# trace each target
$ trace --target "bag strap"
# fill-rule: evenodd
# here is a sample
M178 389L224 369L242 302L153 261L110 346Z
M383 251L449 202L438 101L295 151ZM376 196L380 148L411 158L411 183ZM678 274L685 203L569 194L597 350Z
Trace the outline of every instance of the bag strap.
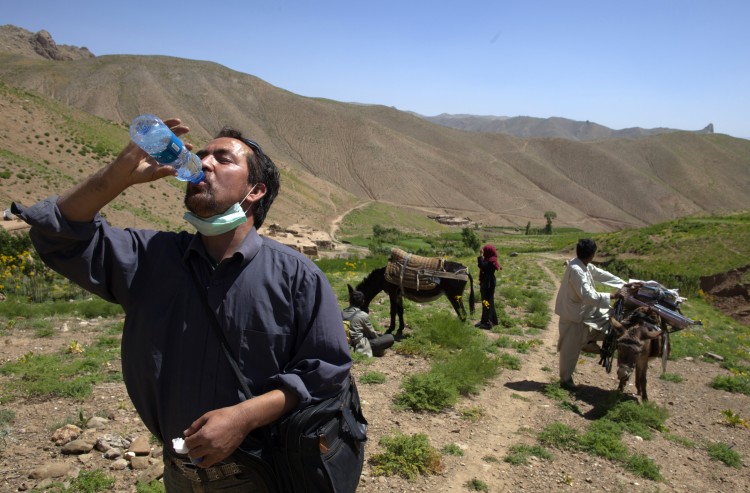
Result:
M238 380L244 394L247 399L251 399L253 395L248 386L245 378L239 368L237 361L229 350L228 342L223 330L220 326L216 315L209 303L206 289L199 280L194 268L191 266L189 270L198 290L205 307L210 314L209 318L211 326L218 338L224 353Z

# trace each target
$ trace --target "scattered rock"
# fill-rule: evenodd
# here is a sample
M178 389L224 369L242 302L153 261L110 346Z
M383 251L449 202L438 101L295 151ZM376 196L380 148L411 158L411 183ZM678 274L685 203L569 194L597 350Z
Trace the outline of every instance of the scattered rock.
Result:
M110 449L106 451L103 455L103 457L110 460L114 460L122 457L122 450L118 448L110 448Z
M71 424L67 424L62 427L56 430L51 437L51 441L57 445L61 446L66 444L76 439L81 436L82 430L78 426Z
M99 429L107 427L110 421L106 418L98 416L94 416L87 421L86 427L92 429Z
M160 461L139 474L136 481L141 483L148 484L162 477L164 470L164 463Z
M123 470L127 468L129 464L127 460L123 458L119 458L111 463L110 465L110 469L113 470Z
M82 440L73 440L63 446L61 452L67 455L77 455L91 452L94 448L94 444L88 441Z
M138 456L145 456L151 454L151 446L149 442L149 437L144 435L136 437L130 445L128 451L135 453Z
M56 478L65 476L76 469L71 464L64 462L54 462L52 463L48 463L33 469L29 475L29 478L34 479Z
M130 465L133 470L145 470L149 468L151 464L148 457L140 456L136 456L131 459Z

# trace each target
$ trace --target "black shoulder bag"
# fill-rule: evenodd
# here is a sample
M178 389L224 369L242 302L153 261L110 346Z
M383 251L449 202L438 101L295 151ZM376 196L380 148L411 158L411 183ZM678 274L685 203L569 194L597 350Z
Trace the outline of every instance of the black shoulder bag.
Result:
M256 453L238 449L241 453L252 456L253 462L261 461L273 470L278 491L285 493L350 493L355 491L363 468L364 456L364 445L368 424L362 412L358 391L353 376L350 372L344 388L340 393L323 401L289 413L275 423L260 430L264 448L270 449L272 464ZM191 273L210 316L211 325L221 344L224 353L236 376L247 400L253 396L228 345L225 335L214 312L210 306L205 289L191 268Z

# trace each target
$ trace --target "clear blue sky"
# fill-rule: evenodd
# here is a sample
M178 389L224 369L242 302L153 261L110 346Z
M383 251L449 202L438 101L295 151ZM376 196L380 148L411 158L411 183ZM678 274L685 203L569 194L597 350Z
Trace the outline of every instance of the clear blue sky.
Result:
M695 131L712 122L717 132L750 139L750 0L615 0L415 1L304 1L300 0L168 2L134 0L126 2L67 0L7 0L0 11L0 24L12 24L34 32L45 28L57 43L88 47L94 54L157 54L213 61L300 95L350 102L381 104L430 116L442 113L510 116L559 117L592 121L614 129L668 127Z

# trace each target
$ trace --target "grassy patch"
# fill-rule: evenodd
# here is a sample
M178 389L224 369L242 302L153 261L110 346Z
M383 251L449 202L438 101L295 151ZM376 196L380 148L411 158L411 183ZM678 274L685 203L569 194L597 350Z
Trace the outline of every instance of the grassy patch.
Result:
M136 493L165 493L164 483L160 481L156 480L149 483L138 482L136 485Z
M669 433L664 433L663 435L665 439L681 445L686 448L696 448L696 442L688 438L673 434Z
M666 372L661 374L659 378L662 380L675 383L679 383L685 380L684 379L683 377L677 374Z
M700 277L744 266L750 256L750 213L746 212L727 216L688 217L643 228L619 231L595 236L600 252L605 256L628 255L628 260L618 262L617 268L612 270L625 278L656 279L671 288L678 288L683 296L694 296L698 293ZM710 259L705 258L707 251L711 252ZM717 243L716 238L722 238Z
M743 373L739 375L723 376L718 376L714 378L710 384L712 388L729 392L750 395L750 374Z
M628 400L618 403L606 413L605 419L620 424L624 430L648 440L652 438L652 430L663 430L665 422L668 416L667 410L649 402L640 403Z
M437 314L409 340L399 344L399 352L410 348L430 356L434 361L430 371L409 376L402 381L402 390L395 398L396 406L417 411L439 411L456 404L460 395L467 395L478 392L487 381L498 373L501 363L487 351L488 346L486 338L472 327L447 314Z
M115 479L98 470L90 471L82 470L78 477L71 480L68 487L61 483L54 483L43 491L50 493L94 493L110 491L115 483Z
M469 408L460 410L461 417L466 420L473 422L477 422L481 419L483 415L483 410L479 407L473 407Z
M593 455L620 462L630 471L639 476L657 481L662 479L658 465L651 458L638 454L630 454L626 446L621 439L624 430L644 434L652 429L661 429L667 417L666 411L649 404L644 410L635 409L638 405L629 401L616 403L608 412L604 418L592 422L586 431L582 433L567 425L557 422L549 425L537 435L538 442L543 446L565 450L582 451Z
M362 375L359 379L360 382L367 384L383 384L386 380L386 376L381 372L367 372Z
M119 338L103 334L90 347L82 348L76 341L72 341L58 352L50 354L35 354L31 352L16 360L0 367L0 373L11 377L4 386L4 401L8 401L19 395L27 395L44 398L59 397L70 397L78 400L90 395L93 385L106 381L121 381L121 373L110 373L105 364L119 356L120 342Z
M635 454L626 458L624 462L626 469L641 477L655 481L660 481L663 479L658 466L651 458L641 454Z
M548 450L538 445L531 445L520 444L511 446L507 455L505 456L504 461L513 465L527 465L529 457L534 456L541 460L552 461L554 457Z
M574 428L559 422L549 424L539 433L538 440L544 445L556 448L561 450L570 449L575 449L579 438L579 434Z
M723 443L717 442L708 445L706 449L710 458L714 460L719 461L730 467L738 468L738 469L742 467L741 459L738 453L729 446Z

